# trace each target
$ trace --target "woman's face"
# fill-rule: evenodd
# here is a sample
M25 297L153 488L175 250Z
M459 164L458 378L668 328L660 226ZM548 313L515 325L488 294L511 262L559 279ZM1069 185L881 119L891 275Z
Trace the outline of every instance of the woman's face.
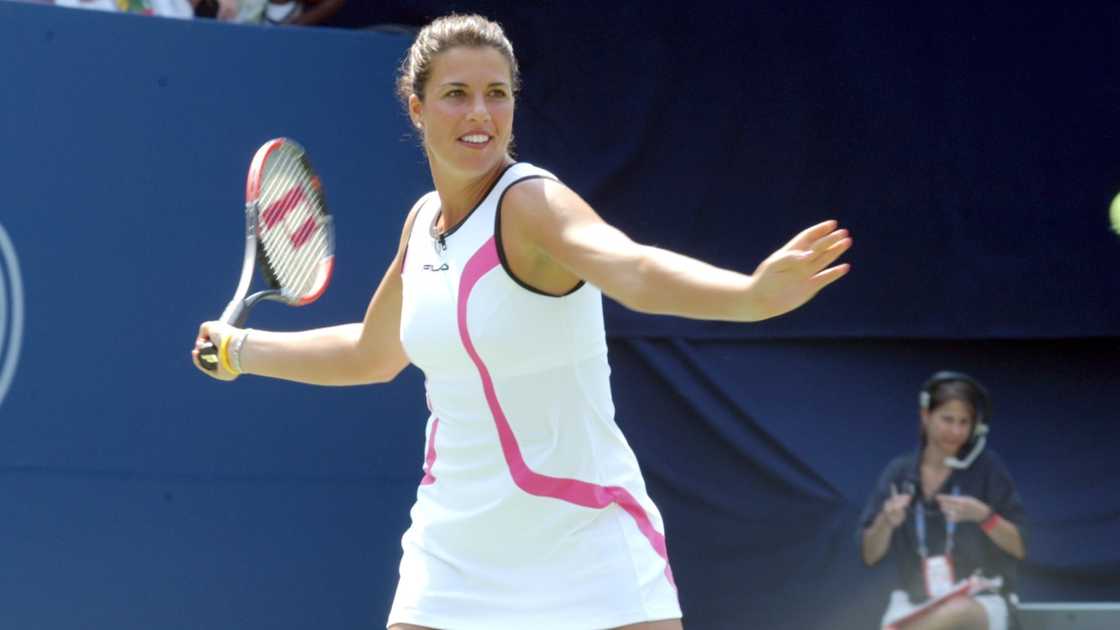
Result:
M967 442L971 434L975 418L974 411L971 405L958 399L950 399L934 409L922 411L922 421L928 445L936 447L943 453L947 455L956 455Z
M463 176L481 176L499 167L506 159L511 138L514 108L510 65L500 51L490 47L453 47L434 57L422 102L415 94L410 98L409 109L412 120L421 130L426 148L433 167Z

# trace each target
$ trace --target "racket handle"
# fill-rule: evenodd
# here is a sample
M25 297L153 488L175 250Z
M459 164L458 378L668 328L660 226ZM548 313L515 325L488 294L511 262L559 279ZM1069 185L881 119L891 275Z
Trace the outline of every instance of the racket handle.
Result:
M202 367L209 371L217 371L219 362L218 349L211 341L206 341L199 351L199 362Z

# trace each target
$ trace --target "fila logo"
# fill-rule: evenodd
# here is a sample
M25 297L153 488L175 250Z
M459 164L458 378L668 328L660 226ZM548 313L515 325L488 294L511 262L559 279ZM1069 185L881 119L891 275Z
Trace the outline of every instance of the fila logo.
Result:
M12 242L4 228L0 224L0 403L1 405L13 379L19 356L23 333L24 303L23 290L18 259Z
M439 267L429 264L423 264L422 270L435 272L446 271L449 269L448 263L444 262L444 263L438 266Z

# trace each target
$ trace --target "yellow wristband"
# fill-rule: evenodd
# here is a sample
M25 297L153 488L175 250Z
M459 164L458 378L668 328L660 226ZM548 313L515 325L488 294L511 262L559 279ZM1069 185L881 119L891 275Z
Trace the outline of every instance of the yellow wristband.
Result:
M219 359L222 367L233 374L237 375L240 373L234 369L230 362L228 352L229 344L233 335L225 334L222 338L219 349Z

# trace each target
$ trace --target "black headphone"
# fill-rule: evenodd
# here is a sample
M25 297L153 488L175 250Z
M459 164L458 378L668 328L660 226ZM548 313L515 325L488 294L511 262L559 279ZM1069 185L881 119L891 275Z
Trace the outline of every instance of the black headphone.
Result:
M991 407L990 398L986 388L973 378L965 373L953 371L939 371L934 374L922 385L919 396L919 403L921 408L928 411L932 403L935 391L940 385L950 382L962 382L967 384L975 391L975 395L968 401L973 407L976 416L971 435L961 451L967 454L962 460L955 457L946 458L945 462L949 467L961 469L969 467L978 456L984 447L990 428Z

